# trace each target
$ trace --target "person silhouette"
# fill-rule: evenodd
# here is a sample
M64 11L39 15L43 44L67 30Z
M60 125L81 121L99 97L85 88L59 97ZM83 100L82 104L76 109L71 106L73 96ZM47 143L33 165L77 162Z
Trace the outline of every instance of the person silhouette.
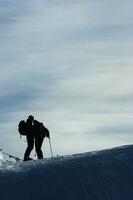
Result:
M49 130L45 127L44 127L43 123L40 122L36 120L33 119L35 118L31 115L29 115L28 119L26 121L26 134L27 146L26 150L24 154L24 159L22 160L26 161L31 160L33 159L29 157L32 150L33 150L35 144L35 148L37 155L38 159L43 159L43 153L41 149L43 142L44 138L46 137L50 138Z
M34 136L33 131L34 133L33 127L34 117L31 115L29 115L28 119L26 121L26 127L27 133L26 138L27 142L27 146L26 150L24 154L24 160L23 158L24 161L31 160L31 158L29 157L32 150L33 150L34 144Z
M42 123L38 122L40 121L34 120L34 129L35 143L35 147L38 159L43 159L43 153L41 149L43 142L45 136L46 136L43 132L42 130L41 132L41 129Z

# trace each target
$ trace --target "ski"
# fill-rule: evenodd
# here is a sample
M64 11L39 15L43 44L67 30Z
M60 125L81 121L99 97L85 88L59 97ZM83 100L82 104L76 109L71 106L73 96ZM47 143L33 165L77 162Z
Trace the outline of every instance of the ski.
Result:
M16 157L10 154L2 152L4 153L2 154L9 156L9 158L13 158L14 159L18 162L18 161L22 161L23 160L18 157Z
M18 161L22 161L23 160L18 157L12 155L5 152L1 149L0 150L4 156L5 155L9 157L9 158L13 158L14 159L18 162Z

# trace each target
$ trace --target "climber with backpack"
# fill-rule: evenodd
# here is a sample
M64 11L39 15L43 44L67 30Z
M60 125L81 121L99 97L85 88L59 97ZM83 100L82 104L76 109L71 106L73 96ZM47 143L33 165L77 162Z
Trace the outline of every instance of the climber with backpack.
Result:
M21 120L18 126L18 130L20 134L21 135L25 135L26 137L27 142L27 146L26 150L24 154L24 159L23 159L24 161L33 160L29 157L32 150L33 150L34 144L34 131L33 126L34 118L31 114L26 121L26 122L23 120Z
M34 120L34 126L33 124L34 128L34 132L35 142L35 147L38 159L43 159L43 153L41 149L43 142L44 138L46 137L50 138L49 132L47 128L45 127L44 127L43 123L40 122L36 120Z
M43 153L41 149L43 142L44 138L47 137L49 138L50 149L51 151L51 156L53 157L52 149L51 146L49 130L40 122L36 120L34 120L34 118L31 114L26 121L26 122L23 120L21 120L18 126L18 130L20 134L20 136L22 135L26 136L27 141L27 145L28 145L24 155L24 161L31 160L31 158L29 157L35 143L35 148L37 155L38 159L42 159L43 157Z

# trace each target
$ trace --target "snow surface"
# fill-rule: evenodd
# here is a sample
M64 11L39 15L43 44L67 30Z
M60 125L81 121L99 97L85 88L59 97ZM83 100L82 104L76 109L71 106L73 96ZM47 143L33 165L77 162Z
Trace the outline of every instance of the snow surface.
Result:
M0 200L133 200L133 145L129 145L131 146L126 146L100 151L61 157L57 158L40 160L36 161L30 161L17 163L5 162L6 164L0 167Z
M4 160L4 157L2 151L0 149L0 162Z

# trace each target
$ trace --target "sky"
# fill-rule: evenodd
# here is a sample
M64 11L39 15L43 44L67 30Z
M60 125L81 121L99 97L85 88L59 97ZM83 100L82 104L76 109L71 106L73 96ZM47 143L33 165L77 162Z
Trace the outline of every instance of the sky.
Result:
M1 127L0 147L5 151L23 157L26 146L25 137L20 140L19 134L17 128L18 124L21 119L27 119L28 115L32 114L38 120L42 122L50 130L52 147L54 155L62 155L78 153L128 144L132 144L133 138L133 109L132 105L133 97L133 60L132 56L133 48L133 5L131 0L99 0L40 0L32 0L27 1L23 0L0 0L0 129ZM46 139L43 145L44 157L50 156L50 152L48 140Z

